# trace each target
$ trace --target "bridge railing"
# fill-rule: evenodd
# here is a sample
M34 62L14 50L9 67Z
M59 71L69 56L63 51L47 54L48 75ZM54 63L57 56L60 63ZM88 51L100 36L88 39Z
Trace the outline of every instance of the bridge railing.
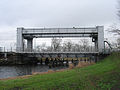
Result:
M98 53L98 50L86 50L74 51L42 51L34 50L30 52L30 51L17 52L20 53Z

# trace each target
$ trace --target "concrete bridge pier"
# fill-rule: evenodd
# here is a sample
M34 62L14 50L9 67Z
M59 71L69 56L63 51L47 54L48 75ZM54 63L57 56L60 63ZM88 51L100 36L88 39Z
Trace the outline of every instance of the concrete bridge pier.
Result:
M95 39L95 50L97 53L98 49L98 41L99 40Z
M94 47L95 45L94 51L96 51L97 53L98 49L98 38L97 37L93 37L92 40L93 43L94 41Z
M32 52L33 48L33 38L28 38L27 41L27 50L28 52Z

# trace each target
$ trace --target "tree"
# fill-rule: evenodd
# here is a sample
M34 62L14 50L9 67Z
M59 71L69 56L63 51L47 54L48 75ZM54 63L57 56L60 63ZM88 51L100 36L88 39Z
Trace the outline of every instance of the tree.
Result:
M109 26L108 30L107 28L108 31L118 35L120 35L120 29L118 28L116 23L112 24L114 25Z
M120 29L118 28L116 23L115 23L109 27L108 30L109 31L114 33L118 35L120 35ZM117 10L118 8L117 15L120 22L120 0L118 0L118 6Z
M120 30L117 26L117 24L113 23L115 24L111 25L109 29L110 29L110 32L112 32L116 34L120 35ZM117 8L118 10L117 15L120 22L120 0L118 0L118 8Z
M82 51L89 51L89 41L87 39L83 39L78 43L81 43L82 47L81 48Z
M52 50L51 46L47 46L46 49L47 52L51 52Z
M51 47L53 52L54 51L55 52L60 51L61 47L61 45L62 39L58 38L60 39L54 38L53 38L51 42Z
M39 44L37 47L36 45L35 51L40 52L41 48Z
M115 49L120 49L120 38L117 39L117 40L111 43L111 46Z
M120 49L120 38L118 38L117 41L117 48Z
M79 43L74 44L74 47L71 49L75 52L76 50L76 52L80 52L82 48L82 45Z
M41 44L43 45L38 45L35 50L38 52L42 52L46 51L46 43Z
M120 0L118 2L118 11L117 15L120 21ZM120 29L119 28L115 28L114 32L116 32L119 36L120 34Z
M70 52L72 49L73 45L70 39L69 41L65 41L63 44L63 51L66 51Z

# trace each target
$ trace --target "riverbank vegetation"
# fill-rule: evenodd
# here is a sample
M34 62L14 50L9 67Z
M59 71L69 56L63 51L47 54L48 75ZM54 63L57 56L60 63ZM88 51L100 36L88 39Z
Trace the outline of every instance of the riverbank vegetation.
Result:
M97 90L119 90L120 88L120 53L113 53L113 54L109 56L97 63L96 64L85 67L79 68L79 67L72 69L67 70L60 72L52 72L45 74L37 74L28 76L21 78L12 79L0 80L0 90Z

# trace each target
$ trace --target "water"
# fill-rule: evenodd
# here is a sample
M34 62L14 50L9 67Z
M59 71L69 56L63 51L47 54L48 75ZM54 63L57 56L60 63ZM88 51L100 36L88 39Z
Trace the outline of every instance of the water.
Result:
M48 66L42 65L19 65L15 66L0 66L0 78L4 78L13 77L27 75L31 75L33 71L34 72L48 72L46 71L50 70ZM54 67L56 68L52 68L50 69L55 70L64 69L68 67Z

